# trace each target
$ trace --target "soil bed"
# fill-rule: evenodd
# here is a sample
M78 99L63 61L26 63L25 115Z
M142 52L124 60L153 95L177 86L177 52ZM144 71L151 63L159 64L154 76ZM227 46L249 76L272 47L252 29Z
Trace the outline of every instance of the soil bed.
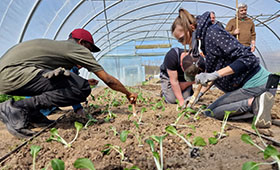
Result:
M96 170L115 170L129 168L135 165L142 170L151 170L156 169L151 150L149 145L143 141L152 135L161 136L166 134L165 129L168 125L174 123L180 111L176 111L176 105L165 104L156 104L161 102L160 91L160 84L131 87L130 89L142 94L143 99L136 105L137 117L131 116L132 112L129 108L129 104L124 96L120 93L114 93L110 90L106 88L97 88L92 91L95 101L90 95L88 99L87 111L98 121L86 129L81 130L77 139L70 148L65 148L62 144L55 141L49 142L45 141L51 136L49 131L42 134L13 154L0 165L4 169L14 169L21 170L32 169L32 158L30 152L30 145L39 145L41 148L36 160L36 169L41 169L47 166L52 159L57 158L65 161L65 169L70 170L75 169L73 164L77 158L89 158L94 164ZM173 135L168 135L163 141L163 149L164 169L177 170L225 170L230 169L235 170L242 169L242 164L248 161L263 162L271 162L271 159L264 160L258 149L253 146L244 143L241 139L241 135L247 133L239 129L227 126L226 131L227 136L223 138L215 145L209 144L208 138L213 136L214 131L220 132L221 122L210 118L200 114L199 120L194 120L192 114L190 118L182 117L178 123L180 125L185 125L176 128L179 133L185 136L191 133L189 140L193 142L194 138L200 136L206 141L207 145L203 147L199 152L200 156L193 158L190 157L190 150L184 141ZM75 121L85 124L88 119L84 116L78 115L70 110L64 110L48 117L54 119L67 112L66 117L57 123L55 127L60 135L68 142L74 138L76 131L74 124ZM0 122L0 137L1 139L0 152L1 157L12 150L24 141L17 139L9 134L3 124ZM216 89L212 89L204 96L197 106L198 107L204 104L208 105L214 101L217 97L223 94ZM120 146L124 151L125 160L121 161L120 154L113 150L109 155L103 155L101 152L106 144L110 144ZM271 135L275 140L280 141L280 127L272 126L269 130L265 130L266 133ZM272 112L274 118L280 118L280 97L278 92ZM229 122L231 124L251 130L251 121L244 122ZM121 142L119 134L125 130L130 131L126 142ZM140 113L142 108L146 108L146 112L143 113L142 122L138 129L134 122L139 120ZM117 116L110 120L106 120L108 113L105 105L109 103L109 110ZM141 134L143 146L140 146L134 134ZM256 143L261 145L260 139L253 135L249 135ZM264 170L274 169L269 165L264 165L259 168ZM116 129L119 135L114 135L112 128ZM156 149L159 151L159 144L155 142ZM116 102L113 104L113 98ZM276 148L280 151L279 147Z

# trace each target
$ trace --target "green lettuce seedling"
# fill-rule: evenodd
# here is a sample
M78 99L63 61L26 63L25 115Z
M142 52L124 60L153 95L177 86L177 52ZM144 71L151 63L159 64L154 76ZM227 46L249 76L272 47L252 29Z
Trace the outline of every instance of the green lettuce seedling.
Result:
M167 126L165 129L168 134L175 135L179 137L191 148L193 148L192 144L186 139L185 140L184 136L178 133L175 127L171 126Z
M122 131L120 135L120 139L122 142L126 142L127 136L130 132L131 131L124 130L126 131Z
M188 112L189 113L195 113L197 112L189 107L188 107L184 109L178 114L178 116L176 120L173 124L170 125L175 126L176 126L179 121L181 118L182 117L186 115L188 115L189 118Z
M54 140L59 142L65 145L65 147L71 147L71 144L77 139L79 131L83 128L83 125L81 123L77 122L75 122L76 134L73 140L69 143L68 143L58 134L58 130L55 128L53 128L49 131L51 132L51 136L47 139L47 142L50 142Z
M92 161L87 158L79 158L74 162L73 166L74 164L74 167L78 169L81 168L92 170L95 170L94 163L93 165Z
M29 152L31 153L33 160L32 158L33 162L32 160L33 164L33 170L37 169L36 168L36 163L35 165L37 155L38 155L39 150L40 152L41 147L36 145L32 145L30 148L31 151Z
M214 135L215 137L212 137L208 138L208 141L209 143L214 145L218 143L218 141L223 137L227 135L224 133L227 122L228 119L230 114L234 112L232 111L225 111L225 113L222 124L221 129L221 131L219 133L215 132L214 131ZM219 137L216 137L217 135Z
M87 122L84 127L84 129L87 129L89 125L90 126L94 124L94 123L98 122L98 120L94 118L93 118L91 114L87 114L88 121Z
M138 120L138 124L141 124L142 122L143 113L147 111L148 110L144 107L142 108L141 109L140 116Z
M153 140L149 139L147 139L144 141L148 144L149 144L150 147L152 152L153 156L157 169L158 170L162 170L162 167L160 163L160 157L157 151L155 151L154 144Z
M111 131L112 129L114 136L116 136L118 135L117 129L116 131L116 127L112 126L108 127L110 128Z
M54 159L52 160L51 161L51 165L53 170L64 170L65 168L65 164L62 160L58 159Z
M258 163L250 161L243 164L242 170L255 170L259 169L259 166L262 165L269 165L276 164L277 162L278 168L280 170L280 152L274 147L265 143L255 125L256 117L254 117L252 125L252 129L255 131L262 142L265 148L264 149L260 146L255 143L248 134L242 134L241 138L243 142L254 146L260 150L263 153L264 159L273 158L274 160L274 161L269 163L265 162Z
M124 152L120 146L109 144L104 145L104 147L106 148L101 151L103 154L104 155L109 155L111 150L113 149L114 150L120 154L121 156L121 161L123 161L125 159Z
M134 165L130 168L124 168L124 170L139 170L141 169Z
M160 144L160 158L161 162L160 160L161 169L163 170L163 142L164 138L168 135L158 136L152 135L151 138Z

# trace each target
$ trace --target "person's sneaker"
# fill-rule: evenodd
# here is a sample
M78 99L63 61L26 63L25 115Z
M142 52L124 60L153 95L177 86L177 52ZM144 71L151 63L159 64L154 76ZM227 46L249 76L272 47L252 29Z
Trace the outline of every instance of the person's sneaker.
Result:
M13 135L19 138L26 138L30 137L35 133L27 128L27 115L28 113L23 109L18 108L14 106L13 105L14 101L13 100L9 100L2 103L0 103L0 119L6 126L8 131Z
M37 127L46 127L55 122L54 120L50 120L39 111L35 111L31 113L29 117L29 122L32 126Z
M265 92L260 95L261 96L256 97L252 105L252 108L253 112L256 116L255 126L259 128L268 128L272 125L271 118L271 110L274 103L274 96L269 92Z

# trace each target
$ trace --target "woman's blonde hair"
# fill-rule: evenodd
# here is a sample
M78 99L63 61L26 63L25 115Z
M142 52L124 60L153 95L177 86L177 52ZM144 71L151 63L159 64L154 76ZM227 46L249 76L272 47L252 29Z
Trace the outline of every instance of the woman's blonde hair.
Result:
M177 25L179 25L183 27L185 35L187 35L188 31L190 34L190 36L192 36L193 30L191 26L192 24L196 29L196 25L197 25L195 17L186 10L182 8L180 8L179 11L179 15L175 20L172 25L171 29L172 35ZM186 38L183 40L186 41Z

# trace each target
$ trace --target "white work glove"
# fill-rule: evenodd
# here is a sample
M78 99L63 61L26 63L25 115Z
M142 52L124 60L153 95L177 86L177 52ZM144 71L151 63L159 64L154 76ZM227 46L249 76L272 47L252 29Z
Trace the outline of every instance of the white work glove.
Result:
M213 81L219 78L220 78L220 76L216 70L215 72L211 73L201 73L195 76L195 82L198 84L203 84L201 85L206 86L208 82Z
M65 68L60 67L56 69L45 73L42 75L44 77L50 79L54 77L57 77L59 75L70 76L70 71L65 69Z

